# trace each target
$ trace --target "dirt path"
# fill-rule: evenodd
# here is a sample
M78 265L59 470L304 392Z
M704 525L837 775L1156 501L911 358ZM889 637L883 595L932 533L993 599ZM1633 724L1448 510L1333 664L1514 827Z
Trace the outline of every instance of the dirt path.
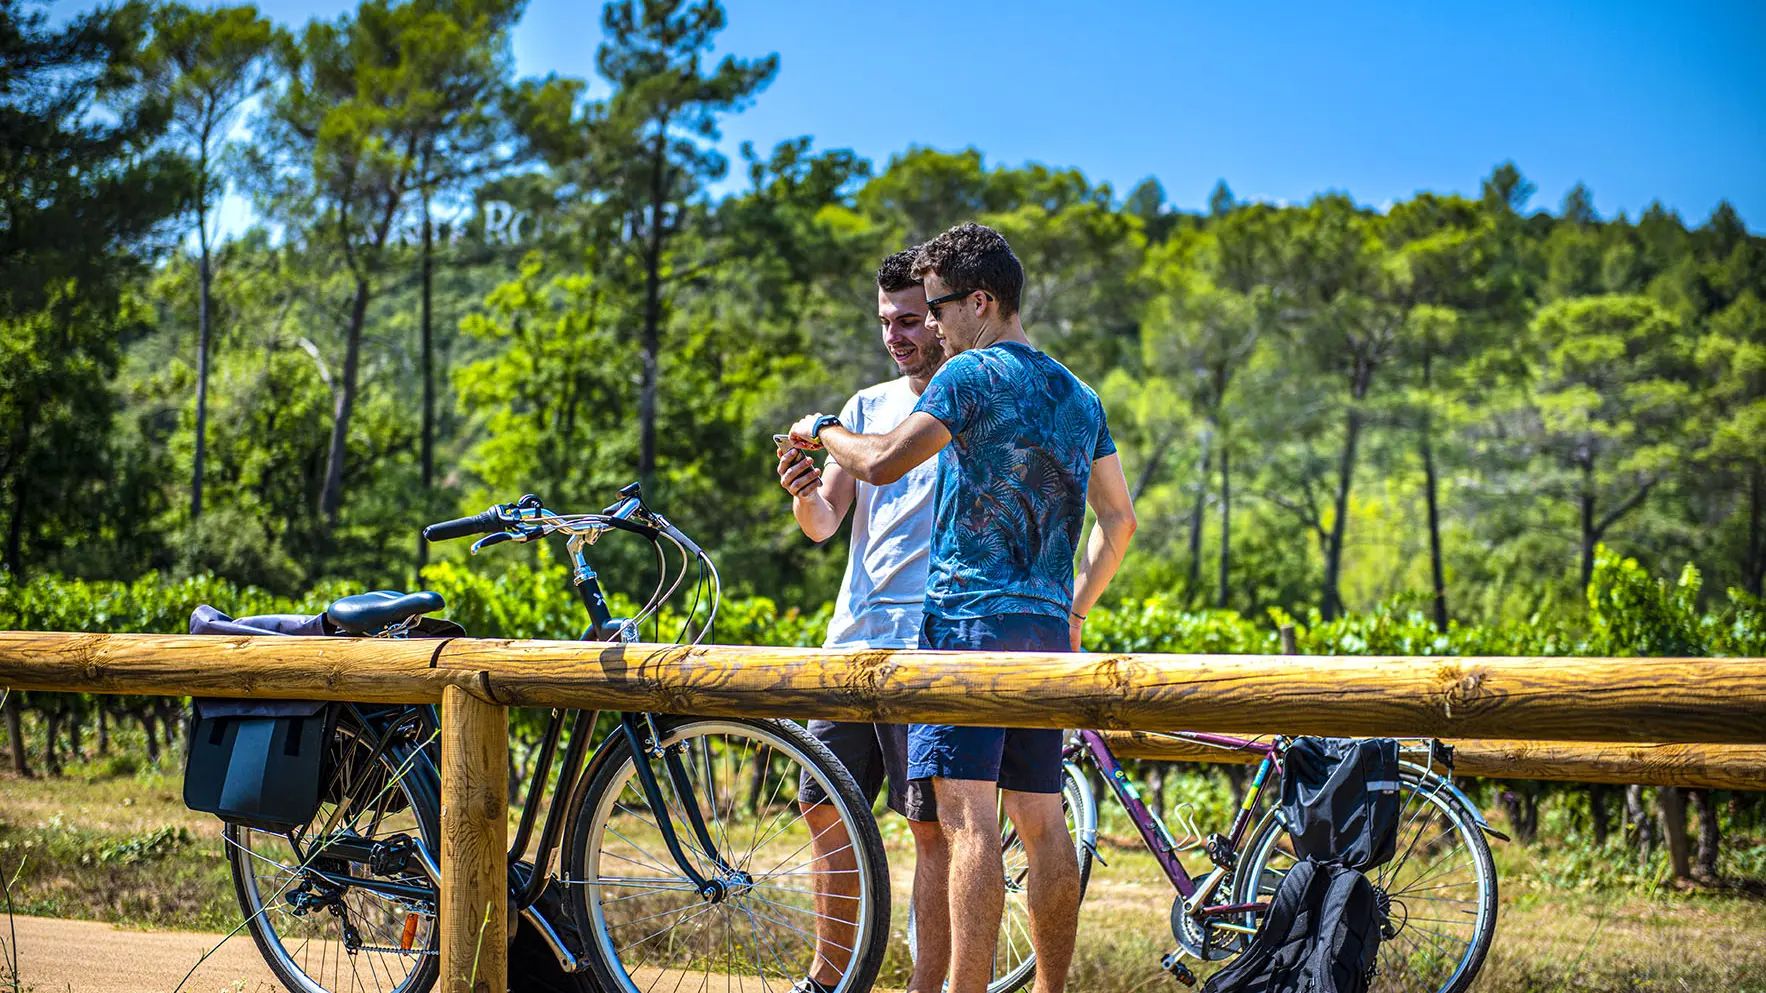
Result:
M222 939L220 935L183 932L142 933L119 930L108 924L86 921L19 917L15 919L21 986L33 993L171 993L196 962ZM199 967L182 989L188 993L282 993L283 989L260 958L250 936L243 933L227 941ZM0 929L0 936L10 943L11 935Z

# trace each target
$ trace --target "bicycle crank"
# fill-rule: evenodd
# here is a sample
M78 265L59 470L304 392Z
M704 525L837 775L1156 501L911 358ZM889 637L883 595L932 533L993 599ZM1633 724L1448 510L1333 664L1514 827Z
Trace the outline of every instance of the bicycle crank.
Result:
M1174 900L1171 912L1170 922L1173 934L1183 951L1202 961L1216 961L1230 957L1238 951L1240 935L1227 929L1206 928L1185 910L1183 897L1179 896Z

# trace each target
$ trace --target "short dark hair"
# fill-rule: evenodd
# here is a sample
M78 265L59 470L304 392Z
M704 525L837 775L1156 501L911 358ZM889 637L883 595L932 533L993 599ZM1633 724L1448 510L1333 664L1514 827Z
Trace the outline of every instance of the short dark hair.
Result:
M1022 265L1003 236L993 229L974 222L965 222L949 229L921 246L916 255L913 269L918 277L934 272L953 291L985 290L997 301L1002 316L1010 317L1018 312L1025 279Z
M904 250L891 255L884 259L877 270L877 281L879 288L888 293L897 292L921 285L923 281L914 270L914 261L919 248L915 247Z

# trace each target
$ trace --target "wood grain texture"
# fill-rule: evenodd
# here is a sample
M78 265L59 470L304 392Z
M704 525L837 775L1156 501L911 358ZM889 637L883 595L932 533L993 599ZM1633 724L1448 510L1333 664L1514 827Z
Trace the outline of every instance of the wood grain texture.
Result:
M508 735L506 708L485 702L451 685L443 690L441 718L441 974L440 993L500 993L507 989L507 827Z
M987 653L712 646L697 647L471 639L429 641L0 633L0 685L36 689L431 702L449 685L502 705L640 710L682 714L1109 729L1230 731L1247 727L1277 727L1289 734L1434 736L1449 738L1766 744L1766 659L1648 659Z
M1686 744L1454 739L1448 741L1455 749L1454 773L1463 776L1766 791L1766 746ZM1137 732L1106 732L1112 751L1120 758L1249 765L1260 760L1260 754L1229 751L1187 741Z
M0 631L0 684L23 689L64 690L81 692L309 699L338 699L362 702L439 702L442 688L456 674L431 669L431 660L444 641L307 637L255 637L34 632Z

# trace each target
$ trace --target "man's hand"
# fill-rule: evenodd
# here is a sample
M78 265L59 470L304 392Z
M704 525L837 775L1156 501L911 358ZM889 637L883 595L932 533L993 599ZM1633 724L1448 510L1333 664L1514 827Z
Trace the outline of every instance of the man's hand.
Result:
M793 444L801 449L816 450L823 447L813 435L816 422L825 415L818 412L807 415L794 423L789 433Z
M1077 653L1082 651L1081 642L1084 619L1075 614L1069 613L1069 622L1071 651Z
M802 498L820 489L822 474L812 460L800 450L791 447L780 453L777 470L781 486L795 498Z

